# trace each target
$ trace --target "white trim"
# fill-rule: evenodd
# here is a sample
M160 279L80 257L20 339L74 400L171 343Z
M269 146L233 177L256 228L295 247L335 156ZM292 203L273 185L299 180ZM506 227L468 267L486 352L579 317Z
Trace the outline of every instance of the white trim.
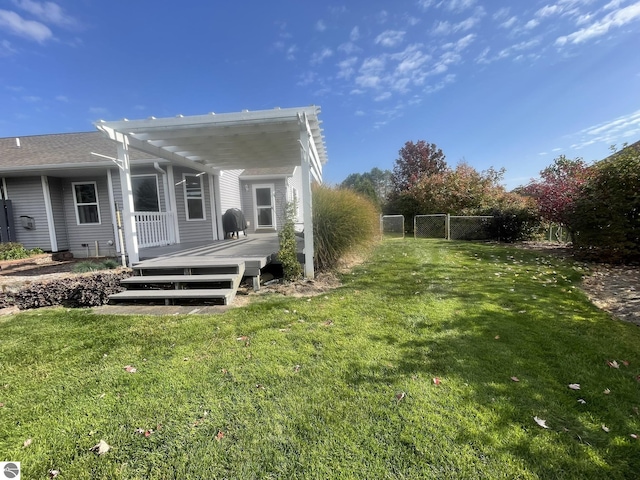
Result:
M216 209L215 193L214 184L214 176L210 174L207 175L208 179L208 183L210 195L210 203L212 223L212 239L215 240L218 238L217 224L216 219L220 211Z
M313 279L315 275L314 264L314 238L312 208L312 192L311 188L312 178L312 170L308 154L310 141L307 130L301 123L300 134L301 175L302 190L301 194L303 218L304 242L304 256L305 260L304 269L304 275L306 278Z
M217 240L224 240L224 233L222 217L221 191L220 184L220 175L214 175L214 189L215 207L217 214L213 219L217 225Z
M100 209L99 198L96 181L83 181L81 182L72 182L72 192L74 203L77 225L80 226L101 225L101 218ZM76 191L75 189L76 185L87 185L91 183L94 187L94 189L96 200L95 205L97 210L98 222L93 222L81 223L79 214L78 209L79 206L94 205L95 202L78 204L77 200Z
M110 206L111 223L113 228L115 243L115 251L119 253L121 250L118 232L116 213L115 199L113 189L113 184L112 173L111 169L108 169L107 172L108 194Z
M51 252L57 252L58 249L53 212L50 195L50 191L47 176L41 176L41 181L44 199L44 203L47 219L50 241Z
M275 198L275 184L252 184L252 198L254 210L254 224L256 230L261 229L276 229L277 227L276 211ZM271 204L270 204L272 220L272 225L259 225L258 205L257 200L256 190L262 188L269 188L270 192ZM265 208L266 206L260 207Z
M154 177L156 186L156 193L158 209L157 212L162 212L160 194L159 190L158 175L154 173L152 174L141 174L131 175L131 179L142 177ZM134 211L138 211L135 208L135 192L132 187L132 193L134 196ZM152 210L143 210L146 211L154 211Z
M167 178L169 198L170 208L173 214L174 230L175 241L178 245L180 242L180 238L179 221L178 217L176 197L175 186L175 180L173 166L170 164L167 168Z
M9 199L8 194L7 188L6 179L5 177L2 177L2 193L4 201Z
M197 174L183 173L182 176L183 190L185 206L185 213L186 221L206 221L206 207L204 185L203 186L202 175L205 173ZM186 178L188 177L195 177L199 179L201 196L199 198L201 199L203 218L190 218L190 214L189 210L187 192L187 185ZM193 200L199 197L193 197L192 197Z

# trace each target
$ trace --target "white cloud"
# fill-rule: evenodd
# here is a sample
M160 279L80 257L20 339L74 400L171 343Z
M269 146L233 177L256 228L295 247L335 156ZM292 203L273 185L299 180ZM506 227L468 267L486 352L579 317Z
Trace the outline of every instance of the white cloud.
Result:
M322 32L326 30L326 24L322 21L324 20L318 20L315 25L315 29L320 32Z
M600 36L605 35L611 28L623 26L640 18L640 2L635 3L607 14L602 20L595 22L587 27L565 36L558 37L555 42L557 46L563 46L568 43L575 44L579 44Z
M17 53L17 51L8 40L2 40L0 43L0 57L13 55L13 54Z
M26 20L16 13L11 11L4 10L0 10L0 29L7 29L12 33L38 42L43 43L53 37L51 30L44 24L36 21Z
M532 19L525 24L524 28L529 30L534 28L538 26L540 22L536 19Z
M627 139L636 139L640 134L640 110L631 113L603 123L586 128L576 134L581 139L572 145L572 148L579 149L597 143L605 143L609 145L621 142L627 141Z
M295 55L298 50L298 48L296 44L289 46L286 51L286 59L290 61L291 61L295 60L296 56Z
M69 100L67 96L63 95L59 95L55 97L55 100L62 102L68 102Z
M542 18L544 18L561 12L561 8L557 5L546 5L546 6L538 10L535 14L535 16Z
M23 100L30 103L37 103L41 101L42 99L41 97L35 96L25 96L21 98L23 99Z
M388 91L380 94L375 97L374 96L374 101L378 102L381 101L389 99L392 95L390 91L389 93Z
M402 31L388 30L376 36L375 43L379 44L385 47L394 47L402 42L406 32Z
M447 74L439 83L429 85L425 88L424 93L431 94L443 89L449 84L454 82L456 78L455 74Z
M473 6L476 2L476 0L442 0L438 5L438 7L443 6L447 10L457 12L465 10Z
M418 0L418 4L421 8L426 10L427 9L434 3L434 0Z
M95 115L107 114L108 113L108 109L103 107L90 107L89 109L89 113Z
M64 13L61 7L57 4L53 2L38 2L31 0L13 0L13 3L20 8L32 14L43 22L65 27L66 26L72 26L76 24L76 20L72 17Z
M493 14L492 18L497 21L508 17L510 10L508 7L505 7L501 8Z
M360 37L360 33L359 28L358 26L354 26L350 33L350 40L353 42L357 41Z
M330 49L326 47L319 51L320 52L315 52L311 57L310 62L312 65L316 65L320 64L325 60L333 55L333 51Z
M481 21L480 15L474 15L460 22L453 24L446 20L438 22L432 30L432 34L437 35L447 35L452 33L456 33L462 31L468 31Z
M342 44L338 46L338 50L348 55L349 55L362 51L362 49L353 43L352 42L348 42Z
M336 78L343 78L347 79L351 78L351 76L355 74L355 67L358 61L357 57L351 57L342 61L337 64L339 70Z
M513 16L508 19L500 24L500 27L507 29L510 29L517 21L517 17L515 16Z

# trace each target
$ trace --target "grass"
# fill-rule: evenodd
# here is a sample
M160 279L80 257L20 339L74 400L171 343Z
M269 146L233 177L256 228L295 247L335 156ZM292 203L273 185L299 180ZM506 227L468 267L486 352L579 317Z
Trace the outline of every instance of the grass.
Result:
M369 262L345 276L343 287L320 297L293 299L273 296L218 316L101 316L82 310L41 310L0 319L0 460L22 461L23 478L46 478L49 469L60 469L59 479L276 478L497 478L549 479L560 478L636 478L640 468L640 443L628 435L640 433L639 328L615 320L592 306L576 286L584 270L578 265L526 251L491 245L408 239L383 242ZM102 438L113 448L101 457L88 450ZM611 359L630 363L615 370L606 364ZM532 417L546 419L549 429L538 427ZM147 437L135 433L136 428L154 431ZM570 383L580 383L581 391L568 389ZM133 365L138 372L126 373L124 366Z

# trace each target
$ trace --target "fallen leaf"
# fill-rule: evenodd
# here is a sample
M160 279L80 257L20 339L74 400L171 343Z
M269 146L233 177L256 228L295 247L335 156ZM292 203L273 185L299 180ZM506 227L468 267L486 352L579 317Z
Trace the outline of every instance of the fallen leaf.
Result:
M23 444L23 448L29 447L32 443L32 439L30 438L26 440L25 440Z
M4 407L4 403L0 403L0 408Z
M155 432L151 429L144 431L144 436L147 438L151 436L151 435Z
M546 424L546 420L540 418L536 416L534 416L534 420L537 424L543 428L547 429L549 428Z
M569 388L573 390L580 390L580 384L575 383L573 384L569 384L568 387Z
M326 321L321 325L328 326L332 326L334 324L333 320L330 320L330 319Z
M627 367L629 366L629 362L625 360L622 360L622 364Z
M295 373L299 372L301 368L301 366L299 365L295 365L294 370Z
M221 369L222 374L225 375L228 373L228 370L223 368L224 369Z
M588 403L583 399L582 398L577 400L578 402L579 403L584 404Z
M606 389L602 392L606 395L609 395L611 392L611 390L607 388L608 389Z
M184 362L185 360L185 362L189 360L189 358L188 357L184 357L183 360Z
M216 440L219 441L223 438L224 438L224 433L222 431L218 431L218 432L215 437Z
M398 403L403 400L406 396L406 394L405 392L401 392L395 395L397 402Z
M256 384L255 387L256 389L260 389L264 390L266 388L261 384Z
M607 363L610 367L614 368L619 369L620 365L618 364L616 360L612 360L614 361L608 361Z
M603 423L601 427L602 429L602 430L608 433L609 433L610 429L605 425Z
M98 455L102 455L106 453L110 450L111 446L107 444L104 440L100 440L99 443L92 447L90 450L98 454Z
M140 434L141 435L145 433L145 430L141 428L136 428L135 431L136 434Z
M439 378L438 377L434 377L433 380L432 380L435 385L439 385L441 382Z
M124 367L125 371L127 371L129 373L136 373L137 371L138 370L134 367L130 365L128 365Z
M244 341L248 340L248 337L246 336L241 336L236 338L237 341Z
M56 478L60 473L60 471L59 470L51 469L53 470L49 470L48 474L51 479Z
M635 440L639 439L638 438L638 435L634 434L630 434L630 437Z
M497 334L494 338L495 340L499 340L500 338L499 334L498 336Z
M517 377L513 376L514 377L510 377L512 381L517 382L519 382L519 379Z

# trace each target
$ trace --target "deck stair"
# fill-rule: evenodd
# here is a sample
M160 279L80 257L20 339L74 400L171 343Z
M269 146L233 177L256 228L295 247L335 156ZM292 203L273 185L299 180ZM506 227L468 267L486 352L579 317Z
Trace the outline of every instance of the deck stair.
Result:
M140 262L133 266L134 276L121 280L121 285L125 287L125 291L114 294L109 297L110 303L158 303L162 302L166 305L188 302L198 302L228 305L233 301L240 283L247 270L255 271L256 266L250 265L248 269L245 261L241 259L200 257L159 258Z

